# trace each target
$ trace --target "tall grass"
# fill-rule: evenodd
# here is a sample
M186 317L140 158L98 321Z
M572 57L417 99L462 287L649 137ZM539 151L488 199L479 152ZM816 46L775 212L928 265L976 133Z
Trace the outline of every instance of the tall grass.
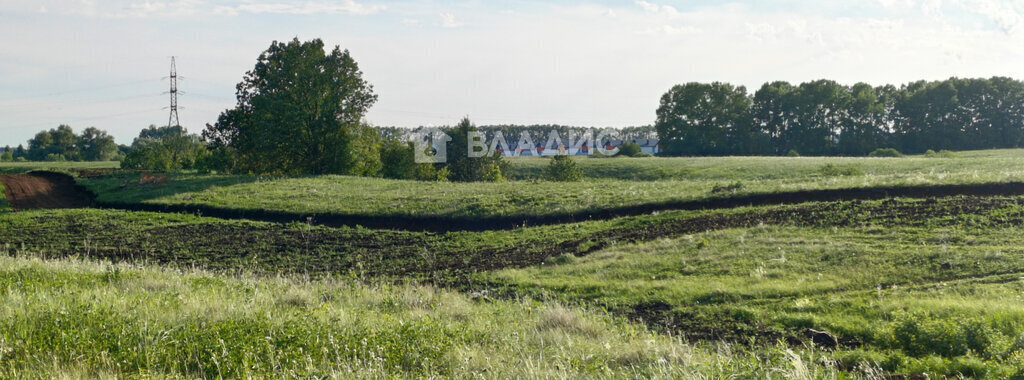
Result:
M118 378L122 377L215 378L263 377L312 378L449 377L458 378L710 378L733 377L782 378L794 373L806 378L835 378L841 375L819 352L807 351L786 355L783 347L752 351L729 345L691 345L592 310L526 300L485 300L424 285L390 285L335 279L313 281L288 277L229 276L199 271L183 271L67 259L44 260L22 252L10 252L18 257L0 254L0 378Z
M5 190L3 183L0 183L0 212L10 211L10 205L6 199Z
M746 335L788 336L804 339L805 328L829 331L850 344L832 357L850 365L867 360L892 373L928 374L933 377L964 375L977 378L1024 377L1024 307L1020 302L1024 289L1022 278L1024 263L1024 241L1015 222L996 226L984 215L969 215L961 222L932 219L918 226L899 226L897 221L842 228L763 226L715 231L638 243L622 244L581 257L550 261L538 266L477 274L485 283L506 285L526 294L546 294L562 300L588 301L615 310L632 311L637 304L662 304L683 333L710 331Z

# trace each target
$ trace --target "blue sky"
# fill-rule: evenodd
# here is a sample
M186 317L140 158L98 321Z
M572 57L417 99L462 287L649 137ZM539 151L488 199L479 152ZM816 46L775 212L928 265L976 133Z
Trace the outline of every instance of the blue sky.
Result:
M479 124L542 123L617 127L652 123L660 95L673 85L691 81L726 81L747 86L752 92L765 81L786 80L796 83L825 77L851 84L860 81L876 84L951 77L1009 76L1024 80L1024 0L698 1L428 1L316 0L289 2L276 0L88 1L41 0L31 2L0 0L0 27L4 48L0 50L0 145L23 143L39 130L67 123L78 131L91 125L110 131L120 143L129 143L142 127L167 123L167 74L170 56L176 56L181 77L180 117L183 125L196 132L234 104L234 86L273 40L322 38L327 44L349 49L380 97L367 119L377 125L413 126L454 124L464 115Z

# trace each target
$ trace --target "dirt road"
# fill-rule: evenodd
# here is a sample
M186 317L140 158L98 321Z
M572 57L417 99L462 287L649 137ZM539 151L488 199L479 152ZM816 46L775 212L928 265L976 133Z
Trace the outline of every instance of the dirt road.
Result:
M88 192L76 185L72 177L59 173L37 172L26 174L0 174L0 182L5 188L4 193L12 208L16 210L43 208L76 208L90 206L93 202L92 197Z

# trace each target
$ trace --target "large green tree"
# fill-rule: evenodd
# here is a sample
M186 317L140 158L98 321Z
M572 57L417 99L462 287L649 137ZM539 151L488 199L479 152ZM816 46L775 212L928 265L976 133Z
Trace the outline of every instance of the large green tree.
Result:
M716 82L709 84L692 82L684 85L677 85L664 94L657 112L657 117L655 126L666 153L680 155L716 155L745 150L751 135L751 101L743 86L734 86L728 83Z
M458 125L449 132L451 139L448 145L447 156L448 161L445 167L449 172L448 180L464 182L495 180L494 174L501 176L508 176L510 169L509 165L503 159L500 153L496 151L488 155L486 151L481 151L481 157L471 157L469 151L471 143L469 140L471 132L479 132L474 124L467 117L462 119ZM476 147L485 150L489 147ZM480 142L485 142L482 138Z
M323 41L316 39L305 43L294 39L286 43L274 41L268 49L260 55L254 68L245 75L242 82L237 85L237 106L221 114L216 124L207 126L203 136L214 143L215 147L227 147L238 156L234 161L241 171L290 174L359 173L367 169L355 155L366 148L353 149L354 140L363 140L360 123L364 115L377 99L349 52L336 47L329 53L325 53Z
M78 152L80 159L87 161L108 161L114 159L118 152L118 148L113 137L109 135L105 132L94 127L89 127L84 130L78 139Z

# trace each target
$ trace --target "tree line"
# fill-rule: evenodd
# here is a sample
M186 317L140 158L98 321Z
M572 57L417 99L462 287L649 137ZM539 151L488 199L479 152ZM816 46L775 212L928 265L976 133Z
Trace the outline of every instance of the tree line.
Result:
M959 150L1021 147L1024 142L1024 83L1011 78L953 78L945 80L912 82L897 87L892 85L874 86L864 83L847 86L831 80L816 80L795 85L781 81L766 83L751 95L743 87L721 82L677 84L662 96L655 125L664 153L670 155L779 155L793 152L808 155L864 155L881 148L895 148L907 153L921 153L931 149Z
M56 128L41 131L28 141L28 149L23 145L13 148L7 145L0 154L0 161L107 161L123 158L124 152L107 132L93 127L87 128L77 135L69 125L60 125Z

